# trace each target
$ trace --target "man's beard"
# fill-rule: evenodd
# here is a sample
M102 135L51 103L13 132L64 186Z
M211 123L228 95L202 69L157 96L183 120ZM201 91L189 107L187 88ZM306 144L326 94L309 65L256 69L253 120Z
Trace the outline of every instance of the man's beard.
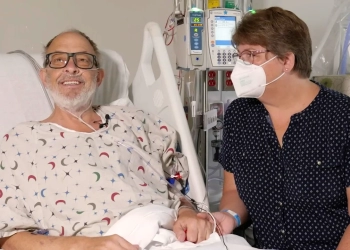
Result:
M51 84L47 87L47 89L55 104L56 105L61 108L69 111L74 114L79 115L90 107L92 106L92 102L93 96L95 93L97 89L97 74L92 81L89 88L88 89L85 85L82 90L73 97L68 97L70 96L60 93L59 88L55 89ZM47 82L51 82L49 76L48 76L46 80Z

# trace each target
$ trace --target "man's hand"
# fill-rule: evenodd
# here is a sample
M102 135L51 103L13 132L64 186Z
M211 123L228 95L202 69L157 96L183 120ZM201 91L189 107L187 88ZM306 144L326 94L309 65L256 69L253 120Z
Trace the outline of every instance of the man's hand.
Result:
M223 235L232 233L232 232L236 227L236 222L234 218L229 214L225 212L214 212L212 214L216 221L217 231L218 234ZM197 216L207 220L212 221L212 217L207 213L201 213Z
M212 234L214 226L212 222L205 217L200 216L199 217L195 211L188 208L184 208L179 211L178 218L174 225L173 230L177 237L180 242L189 241L194 243L198 243L205 240L209 238L210 234Z
M96 237L86 238L86 242L85 240L84 245L81 249L88 250L137 250L140 248L137 246L133 245L120 236L118 235L112 235L110 236L100 237Z

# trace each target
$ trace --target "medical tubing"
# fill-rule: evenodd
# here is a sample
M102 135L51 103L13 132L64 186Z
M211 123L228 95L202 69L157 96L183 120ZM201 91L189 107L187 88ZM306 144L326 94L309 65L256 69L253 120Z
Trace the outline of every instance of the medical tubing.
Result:
M213 221L214 226L213 229L213 233L217 232L216 231L217 223L215 218L211 212L207 211L206 211L211 217Z
M179 198L185 198L191 202L192 205L192 199L189 200L186 196L181 193L174 185L167 180L153 167L152 167L150 163L149 165L154 172L160 177L160 180L166 180L166 185L167 185L171 188L169 189L175 193L173 194L177 194ZM91 126L89 124L82 120L81 115L88 110L91 106L90 104L89 107L81 113L79 117L68 110L64 108L62 109L64 110L71 114L71 115L75 117L94 131L96 132L96 130ZM123 143L119 141L116 141L117 144L129 149L132 145L128 146ZM146 160L140 153L135 150L132 151L136 152L145 162L150 162Z
M344 41L342 54L340 66L339 74L346 74L347 68L347 60L348 56L347 56L350 39L350 19L349 17L348 24L346 34Z
M86 112L91 106L90 106L80 114L79 117L68 110L69 109L61 108L64 110L71 114L71 115L75 117L81 122L91 129L95 132L96 132L96 129L91 126L91 125L86 122L81 118L82 114Z
M182 194L180 190L179 190L170 182L153 167L152 166L151 164L147 165L161 178L159 179L165 181L165 184L168 185L170 190L174 192L174 194L177 194L179 198L184 198L189 201L193 205L192 203L193 201L196 202L191 198L186 195ZM122 146L128 149L133 145L128 146L124 144L124 143L120 141L116 141L117 144ZM135 150L132 151L136 152L145 162L150 162L146 160L140 153ZM197 208L193 207L194 210L197 210L195 209Z
M176 15L181 14L181 9L180 4L181 0L174 0L174 14Z
M169 188L170 191L173 191L173 193L178 195L179 198L184 198L191 202L192 206L193 204L193 203L206 206L209 212L208 205L207 207L205 203L204 205L204 201L207 197L207 192L203 200L203 202L198 202L196 201L192 198L187 195L185 195L179 190L171 183L167 180L165 178L165 183ZM154 172L160 177L160 179L164 181L164 176L159 173L156 169L149 164L149 165ZM119 141L116 141L116 143L123 146L124 147L129 148L128 146ZM143 156L138 152L134 150L134 151L138 153L145 162L147 162ZM103 112L102 112L105 116L107 114ZM111 116L111 120L116 118L112 118ZM194 209L195 210L196 210L195 206ZM129 145L132 146L134 145Z

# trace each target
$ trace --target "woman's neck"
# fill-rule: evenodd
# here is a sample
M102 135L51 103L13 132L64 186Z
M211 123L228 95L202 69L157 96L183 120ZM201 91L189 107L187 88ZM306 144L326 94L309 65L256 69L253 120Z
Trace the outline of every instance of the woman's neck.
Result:
M290 77L276 82L268 86L263 96L259 99L264 105L268 110L288 110L293 113L299 112L307 107L314 99L318 95L319 89L321 88L307 79L294 78Z

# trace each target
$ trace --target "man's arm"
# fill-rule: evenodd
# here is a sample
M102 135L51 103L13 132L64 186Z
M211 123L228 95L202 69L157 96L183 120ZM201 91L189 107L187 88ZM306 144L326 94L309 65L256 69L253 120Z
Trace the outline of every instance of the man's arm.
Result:
M29 249L27 250L35 249L39 250L44 249L53 249L51 250L60 249L65 249L69 250L78 247L77 241L79 240L77 236L75 240L73 237L56 237L48 236L36 235L26 232L19 232L12 236L3 238L1 239L0 243L1 248L5 250L19 249Z
M132 245L121 237L117 235L108 236L104 237L82 237L78 236L68 237L59 237L38 235L34 235L30 233L26 232L21 232L9 237L0 239L0 242L2 249L7 250L72 250L95 250L99 249L108 250L137 250L139 247Z
M350 225L348 225L337 248L337 250L346 250L350 249ZM346 188L346 189L348 204L348 213L350 217L350 187Z

